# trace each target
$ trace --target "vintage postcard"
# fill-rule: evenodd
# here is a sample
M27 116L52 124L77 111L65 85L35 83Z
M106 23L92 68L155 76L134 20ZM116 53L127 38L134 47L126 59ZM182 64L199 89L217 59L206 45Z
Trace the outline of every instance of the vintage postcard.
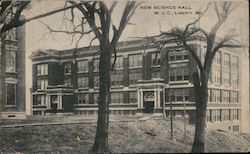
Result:
M101 1L61 0L0 0L0 143L0 153L180 153L229 152L250 152L249 57L249 1L243 0L201 0L179 0L113 1L105 0Z

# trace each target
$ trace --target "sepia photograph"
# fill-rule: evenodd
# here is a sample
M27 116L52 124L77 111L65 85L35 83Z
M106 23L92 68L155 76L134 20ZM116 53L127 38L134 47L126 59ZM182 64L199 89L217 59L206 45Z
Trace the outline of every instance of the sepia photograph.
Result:
M14 153L77 153L185 153L250 153L250 126L249 41L249 0L137 0L133 1L123 0L102 0L98 1L70 0L0 0L0 154Z

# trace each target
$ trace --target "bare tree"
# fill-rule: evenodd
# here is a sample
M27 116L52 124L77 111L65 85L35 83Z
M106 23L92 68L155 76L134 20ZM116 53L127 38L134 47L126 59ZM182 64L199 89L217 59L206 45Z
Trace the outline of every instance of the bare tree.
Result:
M113 24L111 18L113 11L117 4L117 2L113 2L109 9L104 2L100 1L95 1L93 2L87 2L77 7L80 11L93 31L100 44L100 53L99 74L100 86L99 90L98 109L98 117L96 134L94 144L91 151L100 153L109 152L108 145L108 137L109 115L110 89L110 73L112 69L111 58L112 54L116 55L116 49L118 41L125 27L134 13L135 9L135 2L128 1L125 6L122 15L118 28ZM75 4L74 0L69 2L74 5ZM110 31L111 27L113 31L113 37Z
M45 13L34 16L26 19L24 18L19 18L21 17L24 10L29 8L30 6L30 0L21 1L17 0L0 0L0 33L1 37L6 32L16 27L22 26L24 24L31 21L58 13L65 10L76 7L76 6L81 5L81 1L80 3L76 3L73 5L68 6L64 6L61 8L52 10Z
M193 22L186 25L184 29L178 28L173 28L170 32L162 33L165 35L169 35L174 37L177 43L185 49L190 52L198 67L199 73L198 71L193 73L193 78L195 93L196 111L195 135L192 150L192 152L196 153L200 153L204 152L204 148L205 140L204 134L206 125L206 114L208 98L208 81L211 68L213 60L215 55L220 49L225 48L238 48L243 47L238 41L234 39L235 35L231 34L225 35L222 39L218 40L217 31L221 28L223 24L226 20L231 12L238 6L233 6L233 2L222 2L220 3L214 2L209 4L206 10ZM217 16L217 20L209 32L200 27L196 26L200 19L210 6L213 6ZM205 60L203 64L200 58L199 60L197 49L188 43L193 35L202 35L205 39L207 45L206 48Z
M26 19L23 17L22 18L22 14L24 10L29 8L30 6L30 2L32 1L27 0L23 1L15 0L0 0L0 42L2 42L5 38L7 36L8 32L14 28L16 28L23 25L28 22L41 18L49 16L60 12L68 9L73 8L79 5L81 5L81 1L80 3L75 3L74 5L66 6L62 6L61 8L52 10L45 13L40 14ZM0 72L0 77L4 77L5 75L5 73ZM3 44L5 43L1 43L1 48L3 48ZM5 52L5 50L0 51L3 52ZM4 62L5 61L0 61L1 63ZM1 66L3 64L0 64L0 65ZM1 56L0 59L2 58Z
M100 51L97 53L100 54L99 69L99 88L98 109L98 113L97 128L96 132L95 139L91 152L98 153L104 153L109 151L108 144L109 113L110 93L110 76L115 64L116 60L116 49L118 41L122 34L126 26L129 22L131 18L134 14L136 9L140 3L136 4L135 1L127 1L123 9L119 23L115 25L112 20L112 15L117 5L117 1L112 2L109 6L103 1L87 1L76 7L78 12L75 12L74 8L71 9L70 14L70 18L66 17L64 18L72 24L71 30L66 29L62 30L55 30L51 28L47 25L43 23L49 30L50 33L54 33L56 32L63 33L71 35L73 43L74 37L79 36L76 43L76 49L73 53L72 58L72 83L74 88L77 88L77 64L76 62L78 42L82 39L84 35L92 33L94 36L90 41L89 47L91 47L93 41L97 40L99 43ZM75 19L77 15L81 15L80 21L76 26ZM76 1L67 1L72 5L76 5ZM114 56L114 60L112 62L111 57ZM87 24L89 28L85 28ZM74 98L76 99L76 94Z

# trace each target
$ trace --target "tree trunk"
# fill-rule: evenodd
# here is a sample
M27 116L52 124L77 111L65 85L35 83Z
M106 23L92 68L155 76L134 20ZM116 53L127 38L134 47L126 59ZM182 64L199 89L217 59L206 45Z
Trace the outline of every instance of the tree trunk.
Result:
M109 112L110 92L110 75L111 57L110 53L112 48L111 49L110 45L106 45L103 43L99 43L101 44L100 46L101 52L99 66L99 73L100 87L99 91L98 108L98 117L96 134L94 144L91 152L98 153L105 153L109 151L108 146L108 137L109 117Z
M208 92L207 94L208 88L207 84L208 80L208 73L205 71L201 71L201 79L196 71L193 75L195 92L196 104L196 113L195 130L194 143L193 141L192 153L204 153L205 143L205 136L206 118L206 113L208 97Z

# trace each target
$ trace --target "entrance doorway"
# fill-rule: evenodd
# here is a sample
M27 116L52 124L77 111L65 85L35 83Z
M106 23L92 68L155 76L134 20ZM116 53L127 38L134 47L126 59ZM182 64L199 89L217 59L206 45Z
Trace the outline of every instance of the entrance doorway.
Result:
M155 99L154 92L152 91L147 91L149 92L145 92L144 102L143 105L145 109L144 112L147 113L153 113L154 107L154 97Z
M52 112L57 112L58 104L58 99L57 95L53 95L49 98L51 98L51 106Z
M147 113L153 113L154 105L154 101L145 101L144 104L144 108L145 108L144 112Z

